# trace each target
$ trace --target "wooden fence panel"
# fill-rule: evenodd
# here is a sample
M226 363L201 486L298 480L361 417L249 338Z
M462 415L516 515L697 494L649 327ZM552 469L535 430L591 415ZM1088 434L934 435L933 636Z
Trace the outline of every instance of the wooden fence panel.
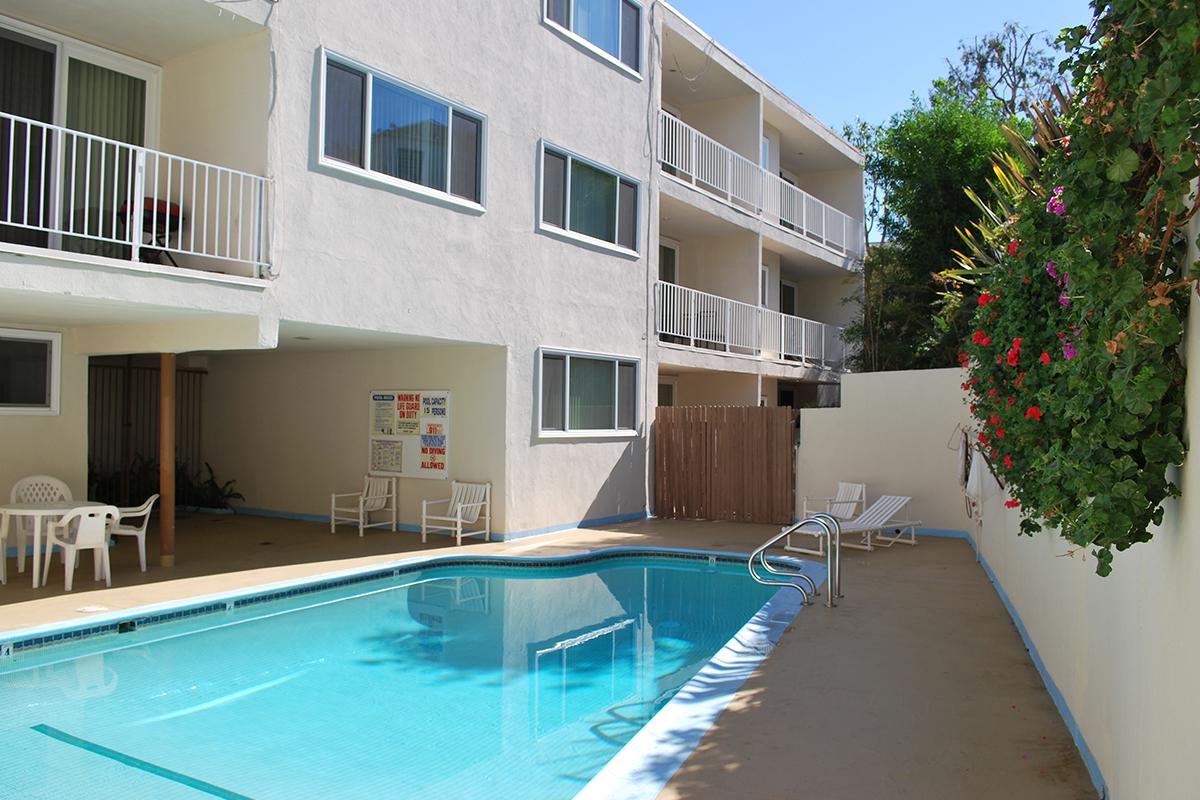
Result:
M657 408L655 426L655 515L666 518L723 520L788 525L794 516L793 410L786 407L683 406Z

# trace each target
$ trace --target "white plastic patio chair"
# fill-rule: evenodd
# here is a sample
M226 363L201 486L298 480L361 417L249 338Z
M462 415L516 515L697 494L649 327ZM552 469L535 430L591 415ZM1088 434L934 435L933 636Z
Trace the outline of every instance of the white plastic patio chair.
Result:
M363 491L347 493L333 493L331 497L330 531L335 532L336 523L343 522L357 524L359 536L363 536L366 528L390 526L393 531L397 530L397 503L396 480L391 477L383 477L367 475L364 479ZM383 511L391 511L391 521L371 522L371 514Z
M125 507L119 508L119 518L116 525L111 529L111 535L118 536L134 536L137 540L140 568L142 572L146 572L146 560L145 539L151 511L154 505L159 498L159 494L154 494L138 507ZM140 522L132 525L120 524L128 520L136 520L140 518Z
M841 541L842 546L872 551L878 542L884 542L883 547L889 547L898 541L912 545L916 545L915 530L921 523L917 521L898 519L897 515L911 501L911 497L886 495L879 498L854 519L841 524L841 534L861 534L860 542ZM803 530L796 533L815 536L823 542L824 533L815 528L811 531ZM791 546L790 535L785 542L785 549L800 552L815 552ZM896 534L890 537L884 536L883 531L895 528Z
M35 475L21 478L13 485L10 495L10 503L48 503L73 501L71 490L65 482L48 475ZM17 551L18 572L23 573L25 569L26 551L33 541L35 520L19 517L12 521L15 535L9 534L15 543Z
M451 498L443 500L422 500L422 543L426 542L429 532L452 532L455 536L457 545L461 545L463 536L483 535L485 541L490 541L490 483L473 483L454 481L452 485ZM433 515L429 513L430 507L444 505L448 508L445 515ZM464 525L476 525L482 516L482 528L464 529Z
M58 520L49 524L47 532L47 555L43 569L43 585L47 580L54 547L62 548L65 580L65 591L71 592L77 554L81 550L93 550L94 576L98 581L102 576L107 586L111 586L111 570L108 549L108 530L121 515L116 506L87 506L69 510Z
M801 518L807 518L817 513L826 513L832 515L841 522L853 520L865 504L866 488L864 483L838 481L836 495L829 497L802 496L802 509ZM820 556L824 556L824 537L817 537L817 548L790 547L793 551Z

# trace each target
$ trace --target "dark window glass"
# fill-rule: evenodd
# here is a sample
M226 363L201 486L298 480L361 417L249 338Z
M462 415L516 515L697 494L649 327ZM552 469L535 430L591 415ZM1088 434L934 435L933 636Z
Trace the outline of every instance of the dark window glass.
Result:
M624 430L634 429L636 425L636 364L628 362L620 362L618 366L618 403L617 428Z
M632 3L623 0L621 7L621 27L620 60L635 71L639 71L640 41L640 9Z
M481 121L456 111L453 116L451 155L451 193L477 203L480 199L481 154Z
M11 339L0 339L0 407L36 407L49 408L51 401L50 381L51 377L51 342L43 340Z
M326 77L324 121L324 151L326 156L358 166L363 167L363 134L366 75L329 60L327 64Z
M631 250L636 250L637 242L637 187L632 183L622 180L619 185L618 210L618 231L617 244Z
M371 170L442 191L446 188L447 171L449 110L447 106L417 93L376 78L372 85Z
M543 171L543 179L542 218L544 223L561 228L565 228L565 201L566 157L546 149L544 154Z
M541 429L546 430L564 430L565 356L547 354L542 356L541 373L542 392L541 401Z
M572 231L609 242L616 242L616 197L618 180L614 175L577 160L572 160L571 173L569 226Z
M569 0L547 0L547 18L564 27L568 27L569 13Z

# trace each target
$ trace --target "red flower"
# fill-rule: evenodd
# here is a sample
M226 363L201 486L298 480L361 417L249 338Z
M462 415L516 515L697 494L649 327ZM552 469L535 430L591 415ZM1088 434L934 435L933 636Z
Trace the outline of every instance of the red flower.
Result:
M981 330L977 330L972 337L972 342L977 345L984 346L989 346L991 339Z
M1010 407L1015 404L1015 398L1013 397L1009 397L1007 402L1007 406Z
M1005 434L1003 427L998 427L995 431L995 435L997 439L1003 438Z
M1042 411L1036 405L1028 408L1025 414L1025 419L1032 419L1035 421L1039 421L1044 415Z
M994 413L989 416L989 421L993 424L997 424L1001 421L999 416Z
M978 298L978 305L981 307L986 307L990 302L995 302L998 298L985 290Z
M997 389L993 388L988 390L988 397L994 397L997 393Z
M1007 355L1007 362L1009 366L1016 366L1019 361L1019 350L1014 350L1009 351Z
M972 403L969 406L970 411L973 415L976 411L976 404Z
M1016 499L1011 499L1005 502L1005 508L1017 508L1020 506L1020 502Z
M980 432L978 435L978 441L986 446L990 441L985 432Z
M1003 463L1006 469L1012 470L1013 466L1011 455L1006 454L1003 458Z
M1051 359L1047 352L1043 351L1041 355L1039 356L1039 360L1044 364L1048 365L1050 363Z
M1019 242L1016 240L1011 240L1008 245L1007 251L1009 256L1015 256L1017 253Z

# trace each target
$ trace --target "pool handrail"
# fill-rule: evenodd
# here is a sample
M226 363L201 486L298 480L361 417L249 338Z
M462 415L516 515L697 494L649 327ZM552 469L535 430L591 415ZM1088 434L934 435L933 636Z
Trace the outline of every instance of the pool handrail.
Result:
M823 530L823 535L830 541L826 551L828 590L826 600L826 607L834 607L837 599L843 597L840 585L840 524L836 518L826 513L819 513L784 528L777 534L758 547L748 558L747 567L750 574L755 581L765 585L790 586L801 593L805 605L810 603L810 597L818 594L816 585L812 578L798 569L794 571L783 570L772 567L766 556L766 550L806 525L819 525ZM756 559L764 570L783 579L764 578L755 568ZM798 583L790 579L800 579L809 585L808 592Z

